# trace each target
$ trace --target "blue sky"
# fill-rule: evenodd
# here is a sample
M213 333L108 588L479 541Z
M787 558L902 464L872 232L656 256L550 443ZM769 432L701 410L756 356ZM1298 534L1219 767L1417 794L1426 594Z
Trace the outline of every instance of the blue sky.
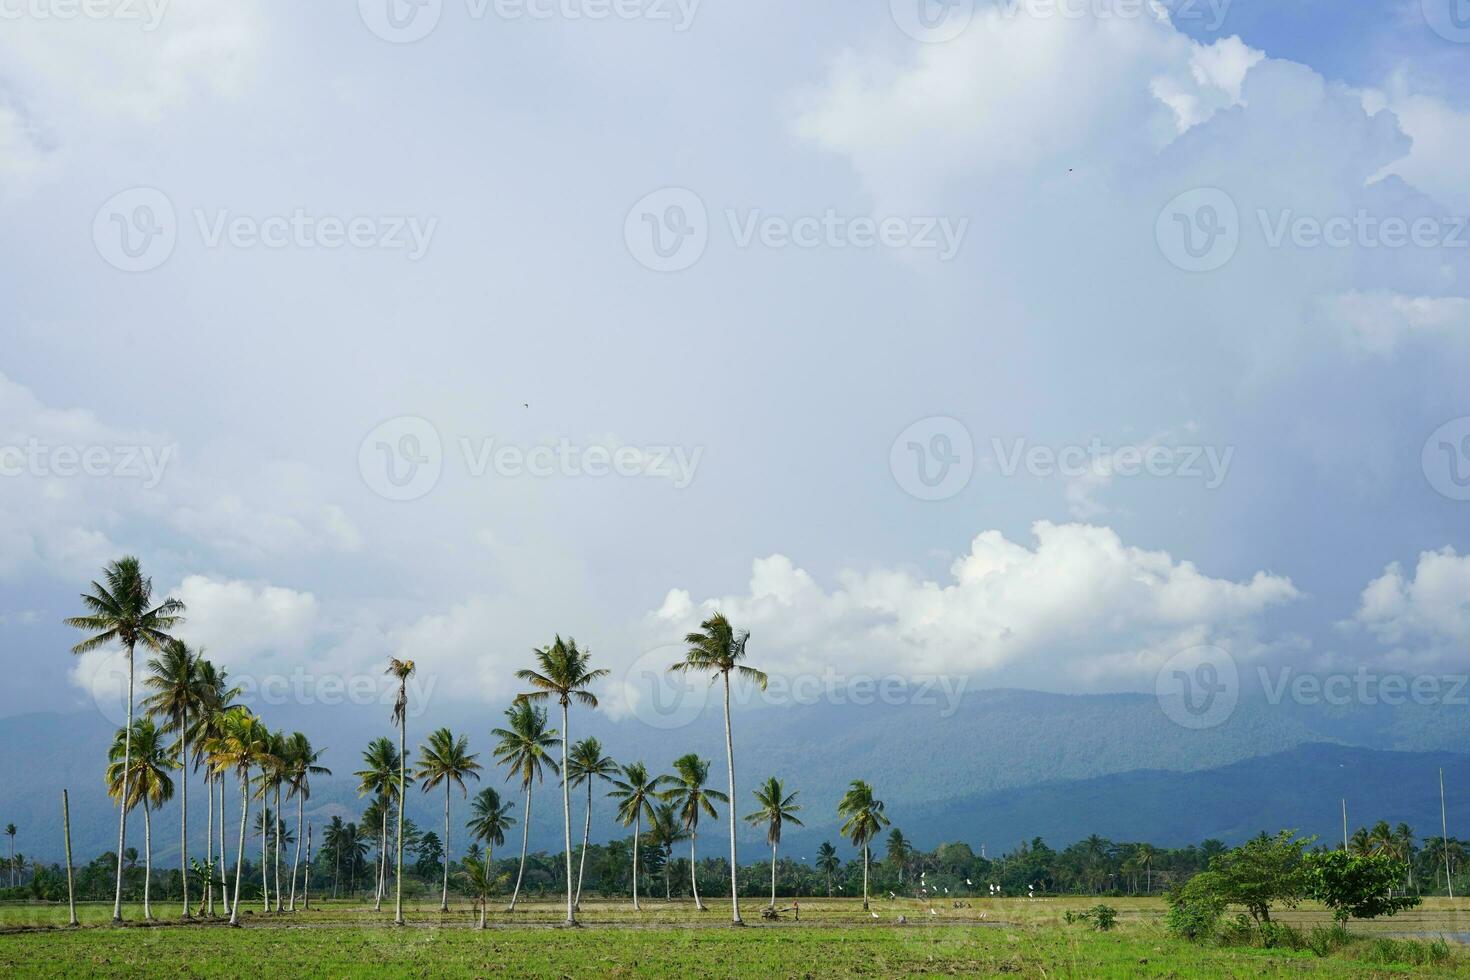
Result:
M1233 2L1218 29L1142 16L1123 0L1021 8L964 5L925 38L904 3L630 3L631 16L589 20L584 5L494 7L445 0L422 40L393 36L383 3L312 5L173 0L156 22L58 20L37 0L0 39L0 448L0 650L26 668L0 697L0 713L89 705L107 664L66 656L75 595L104 560L131 551L192 607L188 636L245 676L290 669L373 677L385 656L411 654L458 700L503 700L527 650L559 631L589 644L616 674L720 605L755 632L751 656L774 670L960 675L979 686L1146 691L1180 651L1214 645L1241 661L1444 673L1465 670L1470 562L1457 465L1470 474L1468 255L1466 45L1436 34L1419 3ZM27 448L97 450L93 476ZM1419 221L1422 241L1386 246L1384 223ZM156 482L134 465L146 450L168 460ZM398 487L388 477L435 470L433 485Z

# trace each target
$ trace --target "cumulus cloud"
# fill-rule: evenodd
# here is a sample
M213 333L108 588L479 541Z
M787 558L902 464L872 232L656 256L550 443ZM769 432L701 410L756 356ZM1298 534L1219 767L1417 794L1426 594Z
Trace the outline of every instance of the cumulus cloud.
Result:
M1257 632L1264 612L1300 596L1290 579L1262 571L1243 581L1214 578L1164 552L1126 546L1109 527L1042 522L1033 525L1034 546L1013 542L996 530L978 534L968 553L952 562L947 579L929 580L901 567L842 571L830 590L782 554L756 560L746 593L695 600L687 590L674 589L644 623L649 638L677 638L715 609L751 631L759 665L785 675L824 671L972 675L977 685L1020 684L1067 690L1149 688L1155 672L1173 653L1204 644L1223 644L1244 658L1260 653L1265 647Z
M1470 635L1470 556L1458 555L1452 547L1421 553L1416 566L1409 575L1398 562L1392 563L1363 590L1357 611L1344 626L1364 629L1389 650L1390 662L1424 667L1450 663L1463 666Z

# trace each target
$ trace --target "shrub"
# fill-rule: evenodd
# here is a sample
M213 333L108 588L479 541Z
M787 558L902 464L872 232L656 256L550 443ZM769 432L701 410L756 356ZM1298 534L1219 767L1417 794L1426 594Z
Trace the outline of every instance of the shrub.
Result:
M1118 913L1116 909L1104 904L1099 904L1081 912L1066 911L1063 919L1069 924L1080 922L1088 923L1092 928L1098 931L1109 931L1114 927Z
M1206 872L1197 876L1168 896L1169 908L1166 918L1166 926L1173 935L1193 941L1200 941L1214 936L1226 904L1218 893L1215 883L1210 873Z
M1331 851L1307 855L1304 863L1308 893L1333 910L1334 920L1344 925L1350 917L1369 919L1381 916L1391 916L1404 909L1420 905L1420 899L1415 896L1391 896L1392 890L1402 878L1405 870L1402 863L1383 855L1351 855L1344 851Z

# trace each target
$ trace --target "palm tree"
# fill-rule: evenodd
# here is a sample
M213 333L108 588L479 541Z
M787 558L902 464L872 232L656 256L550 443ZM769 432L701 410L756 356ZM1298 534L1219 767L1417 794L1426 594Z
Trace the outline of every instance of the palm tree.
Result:
M864 872L863 892L864 896L863 909L867 910L869 906L868 886L869 882L869 844L882 828L889 825L891 821L883 814L884 806L883 802L874 798L872 787L864 781L854 780L838 806L838 814L846 819L840 831L862 849Z
M198 652L197 667L202 702L193 723L190 741L201 749L196 750L196 766L203 763L209 808L208 815L207 851L212 862L214 853L211 840L215 821L215 794L210 787L217 785L218 799L219 874L217 878L221 886L220 901L225 914L229 912L228 885L225 879L226 853L223 774L217 773L208 765L207 756L202 747L208 740L221 735L220 722L240 692L240 688L229 686L227 679L228 672L202 657L202 649ZM208 897L207 915L214 915L214 895L212 889Z
M709 764L692 752L674 760L675 775L665 778L673 787L659 795L675 804L684 829L688 832L690 843L691 884L697 910L704 910L697 888L696 839L701 810L714 819L718 815L711 801L729 803L727 794L706 788Z
M162 734L151 718L146 715L135 720L131 736L120 728L110 750L106 778L109 795L129 809L141 803L145 817L144 886L144 918L152 921L151 896L151 811L172 798L174 786L169 771L178 766L164 747Z
M1413 864L1416 852L1415 837L1412 829L1407 823L1401 822L1395 827L1394 833L1397 843L1400 860L1405 863L1407 872L1406 892L1414 890L1413 875Z
M612 779L613 788L608 795L618 801L617 819L625 826L634 826L632 862L632 886L634 911L640 910L638 895L638 853L642 817L646 815L652 823L655 817L653 803L657 796L661 778L651 778L645 765L641 761L622 767L621 772L622 779ZM589 814L590 810L590 783L589 779ZM584 837L584 853L587 842Z
M10 884L13 888L16 884L15 865L14 842L18 831L15 824L10 823L6 825L4 833L9 839L9 853Z
M494 751L497 763L509 767L508 780L519 774L525 795L521 857L515 888L508 911L514 911L524 873L531 812L531 794L533 783L542 780L544 766L548 766L555 772L559 772L558 764L549 754L549 749L556 740L558 732L547 728L547 712L534 706L527 701L518 699L505 713L510 727L493 729L491 734L499 739Z
M593 782L598 779L609 781L620 772L618 765L609 757L603 755L599 740L588 737L572 746L567 766L571 786L587 785L587 805L581 853L578 869L574 908L580 911L580 899L584 877L586 856L590 840Z
M473 817L466 825L475 841L483 841L486 845L485 866L490 869L494 848L505 844L505 832L517 822L510 814L514 802L502 802L496 790L487 787L480 790L472 804Z
M374 910L379 912L386 878L386 858L388 843L387 814L389 801L398 793L399 785L395 775L401 768L401 756L388 738L380 737L373 740L363 754L365 768L354 773L359 779L358 792L359 796L375 795L378 806L377 820L371 822L364 818L363 826L381 823L379 869Z
M1150 843L1141 843L1136 849L1136 855L1138 860L1144 867L1146 879L1146 894L1151 894L1151 870L1152 862L1157 855L1157 850Z
M467 788L464 781L466 776L478 780L481 767L476 760L479 755L468 753L468 736L455 737L448 728L442 728L431 734L428 742L419 748L420 756L415 775L425 793L443 783L445 791L443 858L443 883L441 897L441 912L448 912L447 891L449 877L450 809L452 787L456 785L462 790L462 795L467 796Z
M567 882L566 925L575 925L575 903L573 895L569 782L569 706L573 697L586 707L597 708L598 701L587 686L609 673L605 669L592 670L588 668L591 652L578 649L575 640L570 638L565 643L558 634L553 644L533 651L539 670L519 670L515 676L532 686L534 690L520 695L520 701L540 701L554 696L561 707L563 719L561 734L562 753L561 768L564 811L564 838Z
M333 879L332 898L336 898L338 894L338 886L340 875L341 857L347 846L346 835L347 824L342 821L341 817L333 815L324 831L323 844L324 849L330 850L333 857Z
M147 663L148 674L143 685L154 692L142 701L143 708L166 721L164 731L178 734L177 756L180 762L182 918L191 918L189 903L188 812L188 778L190 726L190 715L197 717L204 705L206 693L200 682L197 656L181 640L173 640L165 644L163 651Z
M331 775L331 770L318 764L325 750L315 750L304 733L294 732L285 742L285 776L289 791L287 798L295 798L297 802L297 823L296 848L292 863L289 911L295 912L296 884L301 852L301 842L304 813L304 802L310 798L310 777L314 775ZM305 899L309 905L309 893Z
M827 892L829 899L832 894L832 876L841 870L841 862L835 847L829 842L824 842L819 846L816 867L825 874L827 879Z
M236 866L234 893L230 901L230 925L239 926L239 903L245 840L247 834L250 793L250 769L269 760L269 733L259 720L244 707L234 707L225 712L220 720L219 733L206 743L205 750L209 757L211 767L218 775L232 770L239 776L242 805Z
M399 725L399 777L396 854L395 905L395 925L402 926L404 922L402 910L402 879L404 811L407 780L406 767L406 715L407 703L406 682L416 669L412 660L401 661L396 658L390 658L390 663L385 673L398 681L398 691L393 705L392 720Z
M803 827L802 821L794 815L802 806L795 802L798 794L794 792L787 795L781 782L773 776L753 792L760 807L757 811L746 816L745 820L753 825L766 824L767 838L771 846L771 895L770 908L774 909L776 905L777 853L784 822Z
M257 778L258 792L266 812L270 812L271 797L275 798L274 816L276 824L280 823L280 805L281 789L287 778L287 740L283 732L277 731L269 733L267 753L259 765L260 774ZM271 830L269 837L262 833L262 874L264 910L270 913L272 889L269 874L272 863L267 851L267 842L272 843L274 854L274 881L275 911L280 912L282 907L280 880L280 853L281 835L278 826Z
M732 672L756 683L764 690L768 677L762 672L741 663L749 637L749 631L736 631L722 614L716 613L700 625L700 631L687 634L684 641L690 645L683 660L669 668L674 671L711 671L723 680L724 710L728 776L728 798L733 800L735 793L735 777L730 709L730 676ZM736 820L733 805L729 813L729 829L732 923L741 926L738 898L736 841Z
M493 865L488 855L483 859L473 855L467 855L463 862L459 876L466 884L478 907L479 913L476 929L484 930L486 922L486 908L488 897L494 886L494 878Z
M88 613L64 620L65 625L89 632L90 636L72 648L72 654L81 655L117 642L125 649L128 675L123 773L125 781L130 770L130 738L133 726L134 678L134 650L139 643L149 650L159 651L174 638L167 632L183 622L184 603L170 597L155 607L153 600L151 579L143 575L138 558L126 556L107 565L103 573L105 585L93 580L91 592L80 597ZM116 881L113 922L122 921L123 856L126 850L126 806L120 806ZM120 800L128 797L125 785Z
M903 883L905 870L913 857L914 849L898 827L894 827L889 833L886 844L886 854L888 862L897 868L899 884Z
M678 815L677 809L673 803L661 802L655 806L650 825L649 835L650 846L658 850L663 860L666 902L671 900L670 868L674 845L688 836ZM671 777L661 777L654 782L655 790L659 783Z
M1363 857L1372 854L1374 846L1372 836L1368 829L1359 827L1353 834L1349 849L1353 853Z

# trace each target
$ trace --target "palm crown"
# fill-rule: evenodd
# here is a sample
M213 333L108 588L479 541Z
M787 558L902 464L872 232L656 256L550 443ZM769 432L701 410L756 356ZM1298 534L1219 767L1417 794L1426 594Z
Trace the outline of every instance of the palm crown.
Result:
M723 614L716 613L700 624L700 630L686 635L685 642L689 645L683 660L671 665L670 670L679 672L690 671L710 671L720 674L734 673L756 683L764 690L768 681L767 674L739 662L744 659L746 645L750 635L746 630L737 631Z
M509 728L495 728L491 733L499 739L494 751L497 762L510 768L507 780L520 774L522 787L528 787L535 781L540 781L543 775L543 767L549 767L554 772L560 772L560 766L549 753L549 749L556 744L557 731L547 727L547 712L523 700L519 700L506 711Z
M387 737L380 737L373 740L363 754L364 768L353 773L359 778L358 792L359 796L375 795L380 798L396 799L399 791L398 778L400 758L397 747Z
M672 788L662 793L662 797L675 805L684 827L692 832L697 828L701 811L713 818L718 815L711 801L728 802L728 795L705 786L708 777L709 763L699 758L697 754L691 753L674 760L675 775L667 779L673 784Z
M415 775L425 793L443 784L460 788L463 795L467 795L466 777L479 779L478 771L483 767L476 761L479 755L468 752L469 741L467 736L455 737L449 728L440 728L431 734L427 743L420 746Z
M494 847L502 846L505 841L505 832L516 823L516 819L509 814L515 804L502 801L495 789L487 787L479 791L471 804L473 817L466 825L475 839Z
M883 814L884 806L883 802L874 798L872 787L862 780L854 780L838 806L838 814L846 818L840 832L848 836L856 846L865 846L874 839L880 830L892 822Z
M655 819L654 802L658 797L658 787L667 777L651 777L645 765L641 761L625 765L621 770L622 779L612 779L613 788L608 795L618 802L617 818L625 826L633 824L639 816L646 817L651 823Z
M563 640L558 634L553 644L533 651L539 670L519 670L515 675L532 686L533 691L520 695L519 700L543 700L553 696L565 707L573 699L588 707L597 707L598 700L587 688L591 683L608 674L606 669L589 670L590 651L578 649L575 639Z
M776 844L780 842L783 823L803 826L802 821L794 815L802 806L796 802L797 793L785 794L783 785L777 778L771 777L753 792L760 809L744 817L745 821L754 825L767 824L767 843Z
M170 755L164 744L163 731L146 715L134 721L131 736L131 753L126 750L127 733L119 728L109 752L109 763L105 775L109 795L120 800L124 792L124 774L126 769L126 798L121 801L129 810L141 802L155 810L173 797L174 784L169 772L180 765ZM125 755L131 756L125 763Z
M82 602L89 611L86 615L65 619L65 625L93 633L71 649L74 654L82 654L116 641L130 648L139 644L151 650L161 650L174 638L167 632L183 622L184 603L172 598L154 606L151 580L143 575L138 558L127 556L107 565L103 575L106 584L91 582L92 591L81 595Z

